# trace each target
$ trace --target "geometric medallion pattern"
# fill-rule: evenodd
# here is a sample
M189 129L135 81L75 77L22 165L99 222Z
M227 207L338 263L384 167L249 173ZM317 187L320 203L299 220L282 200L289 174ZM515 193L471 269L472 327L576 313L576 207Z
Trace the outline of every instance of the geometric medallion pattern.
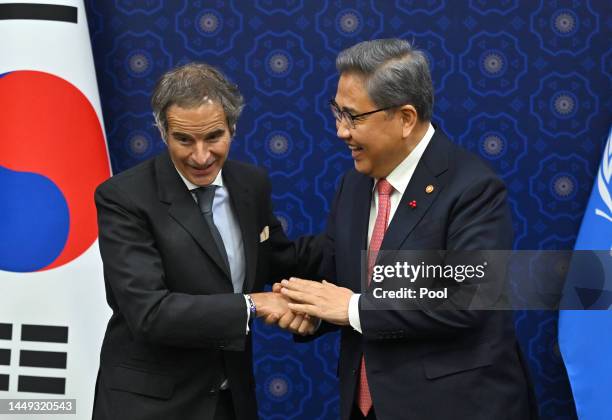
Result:
M435 91L434 124L449 137L487 162L507 183L517 249L572 249L612 119L612 12L609 2L596 0L320 0L207 0L110 0L106 2L87 0L86 5L113 173L117 173L159 153L165 147L153 123L149 102L154 83L165 70L188 61L200 60L221 68L239 87L247 102L231 147L231 158L254 163L268 170L272 181L275 213L291 238L322 231L340 175L353 165L348 150L337 138L328 103L336 91L335 57L340 50L366 39L402 37L424 50L431 69ZM295 344L290 335L257 322L254 329L254 362L261 419L337 419L340 412L336 369L339 347L337 334L329 334L309 344ZM576 419L569 385L557 344L557 314L543 311L518 311L514 317L520 344L529 362L542 419Z

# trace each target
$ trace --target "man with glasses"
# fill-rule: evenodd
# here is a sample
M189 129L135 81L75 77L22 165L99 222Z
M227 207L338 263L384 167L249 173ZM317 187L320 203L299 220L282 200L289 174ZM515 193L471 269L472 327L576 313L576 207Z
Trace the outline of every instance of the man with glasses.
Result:
M323 319L318 334L340 326L341 342L339 369L342 419L528 419L536 415L528 378L515 337L511 313L462 310L437 311L390 308L375 298L371 283L362 290L361 255L366 249L370 255L386 250L472 250L511 249L513 233L504 184L492 171L475 156L453 144L440 129L432 126L433 90L426 56L402 39L383 39L363 42L341 52L335 62L340 75L335 97L330 102L339 137L350 150L355 169L346 173L339 184L325 234L327 241L323 272L328 280L321 283L296 278L282 282L281 292L293 300L289 305L291 309ZM368 258L368 283L371 277L372 259Z

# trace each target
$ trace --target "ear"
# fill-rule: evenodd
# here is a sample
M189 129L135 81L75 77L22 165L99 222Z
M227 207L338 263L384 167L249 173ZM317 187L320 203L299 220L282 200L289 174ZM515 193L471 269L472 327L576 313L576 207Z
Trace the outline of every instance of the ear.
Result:
M403 138L408 138L412 132L418 121L418 114L416 108L412 105L409 104L402 106L399 110L402 120L402 134Z
M163 142L167 145L167 134L164 130L163 126L159 120L156 116L154 112L153 115L154 121L153 125L157 128L159 132Z

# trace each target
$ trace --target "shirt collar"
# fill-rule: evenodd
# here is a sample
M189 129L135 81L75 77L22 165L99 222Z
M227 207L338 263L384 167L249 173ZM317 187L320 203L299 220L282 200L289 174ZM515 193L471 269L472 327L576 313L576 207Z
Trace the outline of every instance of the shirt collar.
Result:
M180 177L190 192L191 192L195 189L199 188L199 186L194 184L184 177L182 173L181 173L175 165L175 168ZM215 179L210 185L214 185L223 188L222 169L221 169Z
M397 166L396 166L386 178L393 188L400 193L400 197L404 192L418 163L434 134L435 130L431 123L430 123L427 131L423 137L409 155Z

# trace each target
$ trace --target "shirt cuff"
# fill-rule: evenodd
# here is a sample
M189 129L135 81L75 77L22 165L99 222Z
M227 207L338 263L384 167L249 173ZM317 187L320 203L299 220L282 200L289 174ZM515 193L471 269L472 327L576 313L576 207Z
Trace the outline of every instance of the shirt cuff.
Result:
M360 294L353 294L350 299L348 308L348 312L349 322L353 329L362 334L362 331L359 314L359 304Z
M251 313L250 308L250 304L246 296L247 295L244 295L244 299L245 299L247 315L246 330L246 334L248 335L250 331L249 325L250 319L250 315Z

